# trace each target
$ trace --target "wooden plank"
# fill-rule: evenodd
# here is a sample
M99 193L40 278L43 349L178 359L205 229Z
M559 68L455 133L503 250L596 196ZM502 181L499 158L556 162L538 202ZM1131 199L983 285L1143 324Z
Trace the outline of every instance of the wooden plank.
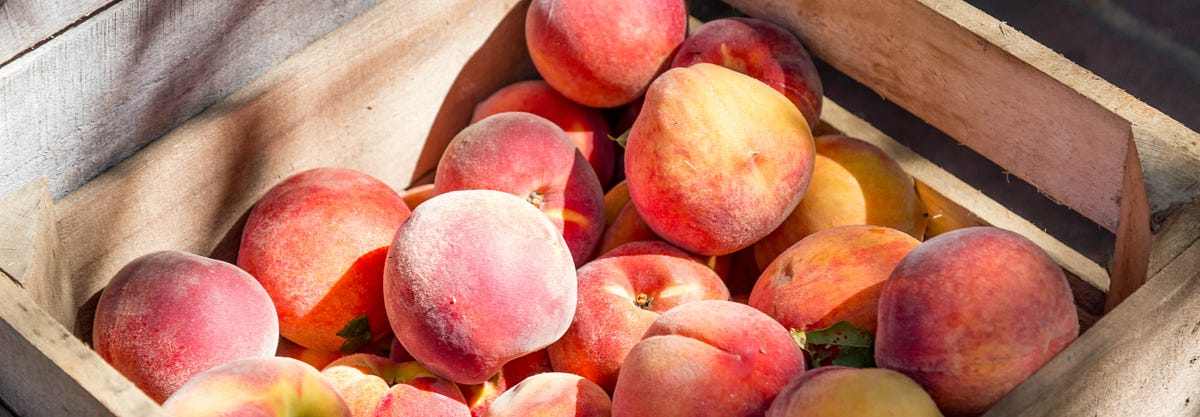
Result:
M0 63L6 62L66 28L77 21L105 6L109 0L8 0L0 2Z
M57 231L56 216L47 180L43 177L0 202L0 247L0 270L22 286L28 296L36 303L48 311L59 312L53 319L62 322L73 317L69 312L74 310L70 297L66 297L59 280L50 278L59 276L62 255L59 235Z
M17 278L1 270L0 272L0 330L0 359L4 364L0 369L0 399L18 415L27 416L157 416L162 414L156 403L139 390L57 322L17 284ZM45 199L11 198L0 203L0 213L23 213L52 211L48 202L48 192L44 185L36 183L21 194L41 194ZM42 275L53 271L35 266L42 261L26 258L18 263L11 260L17 256L44 256L54 258L55 254L36 251L3 252L5 264L25 263L28 267L14 269L23 271L26 282L42 281L56 277ZM47 217L36 214L28 217L0 216L0 231L18 230L28 227L21 223ZM43 244L35 240L25 243L29 245ZM45 238L36 234L30 238L37 239Z
M286 0L269 2L154 0L121 0L0 68L0 141L0 153L6 163L0 165L0 196L6 196L42 175L49 178L53 197L59 198L190 117L243 86L306 45L366 10L378 0ZM28 2L7 1L5 7L17 7Z
M1099 322L991 409L986 416L1107 416L1130 415L1149 417L1200 415L1200 244L1192 244L1122 304L1102 318Z
M172 248L229 260L235 254L243 216L266 189L290 174L318 166L342 166L364 171L401 190L415 176L432 168L448 140L469 121L469 108L502 86L529 76L534 70L523 47L523 10L515 0L396 1L385 2L291 58L260 79L175 130L61 200L57 206L64 253L68 253L61 278L74 306L84 306L127 261L154 250ZM70 319L62 324L74 329L76 322Z

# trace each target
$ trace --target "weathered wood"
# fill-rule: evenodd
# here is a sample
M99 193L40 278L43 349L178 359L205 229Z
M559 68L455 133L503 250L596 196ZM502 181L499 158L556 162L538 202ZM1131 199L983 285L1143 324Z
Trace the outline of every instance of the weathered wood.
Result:
M170 248L229 259L240 235L240 219L265 190L290 174L320 166L342 166L364 171L401 190L414 177L431 169L448 140L469 121L470 107L504 85L529 76L533 71L523 46L523 13L513 0L484 1L385 1L359 18L291 58L260 79L176 129L60 201L57 208L65 258L63 281L74 307L87 303L127 261L151 251ZM61 324L76 329L74 316Z
M294 52L366 10L378 0L289 0L268 2L155 0L120 0L0 68L0 156L0 196L6 196L38 177L48 176L54 198L59 198L172 128L253 80ZM29 13L53 13L73 1L2 1L10 22Z
M0 272L0 330L0 359L4 364L0 369L0 399L16 413L23 416L157 416L161 414L156 403L135 387L62 326L17 284L17 279L4 271ZM22 197L26 194L39 195L43 198L10 198L0 203L0 213L33 213L28 216L0 216L0 232L28 228L24 223L36 223L54 215L44 183L36 183L14 197ZM44 281L55 277L45 275L54 271L38 265L44 262L35 257L58 258L55 254L37 250L23 251L5 251L0 256L6 265L25 264L5 271L20 271L26 283ZM35 240L23 242L31 246L51 244L37 239L57 239L39 232L29 236Z
M1155 417L1192 416L1200 414L1200 244L1193 244L1120 305L1106 315L1089 330L991 409L986 416L1132 416Z
M62 258L60 239L57 231L56 214L46 178L41 178L0 202L0 249L0 270L22 286L31 299L45 310L58 313L51 317L60 323L71 318L70 314L76 306L63 290L62 281L58 279L61 270Z
M0 2L0 64L8 61L45 40L107 4L107 0L9 0Z

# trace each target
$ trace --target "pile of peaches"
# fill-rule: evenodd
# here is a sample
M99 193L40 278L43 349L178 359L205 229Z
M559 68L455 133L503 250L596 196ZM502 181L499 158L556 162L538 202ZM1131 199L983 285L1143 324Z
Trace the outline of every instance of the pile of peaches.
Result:
M1060 268L1038 247L1016 233L978 226L926 237L927 213L910 177L881 149L849 136L812 136L821 110L822 88L811 59L800 41L781 27L748 17L714 20L689 30L684 0L532 0L526 18L527 47L542 78L509 85L477 105L472 121L443 152L433 183L398 192L371 176L345 168L319 168L294 174L267 191L250 211L235 264L176 251L155 252L133 260L114 277L98 303L93 330L95 351L174 416L924 416L981 414L1073 340L1079 330L1071 292Z

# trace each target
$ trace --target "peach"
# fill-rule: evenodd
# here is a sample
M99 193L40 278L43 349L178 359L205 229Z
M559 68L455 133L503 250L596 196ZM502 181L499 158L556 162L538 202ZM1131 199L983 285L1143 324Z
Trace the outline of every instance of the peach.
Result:
M594 254L600 256L622 245L632 242L656 240L662 240L646 223L637 211L635 206L628 201L621 209L604 232Z
M609 417L612 413L612 403L607 393L593 382L574 374L559 372L536 374L501 394L490 406L484 417Z
M835 366L819 368L803 374L794 380L780 393L766 413L766 417L810 416L817 417L942 417L931 397L912 379L898 372L885 369L869 368L860 369Z
M665 242L659 241L645 241L626 244L578 269L579 299L572 324L564 336L548 348L553 370L574 373L587 378L608 391L612 390L624 358L655 320L665 312L679 305L700 300L729 300L729 294L720 277L706 265L691 255Z
M434 186L431 182L430 184L423 184L414 186L404 191L401 196L409 210L414 209L420 204L432 197L435 193Z
M685 0L533 0L527 11L525 32L527 46L534 65L545 80L556 90L577 103L596 108L611 108L631 102L643 94L650 82L667 67L674 52L686 35L687 16Z
M949 232L930 239L917 247L899 263L884 284L879 301L879 319L875 350L878 367L899 371L912 378L928 391L942 412L951 416L981 414L1065 347L1078 335L1079 327L1072 294L1062 271L1046 253L1033 243L1016 233L993 227L970 227Z
M457 385L439 377L417 362L396 363L387 358L369 354L352 354L334 361L321 371L342 396L355 417L369 417L375 414L380 403L391 389L398 384L407 384L419 390L437 394L457 401L466 411L465 398ZM404 397L411 397L411 393L405 393Z
M615 185L604 194L605 218L605 229L610 225L622 209L630 200L627 184L624 180Z
M588 260L603 232L603 191L595 173L561 129L546 119L529 113L510 112L490 116L467 127L454 138L443 153L435 178L436 195L458 190L484 189L501 191L518 196L543 212L558 229L570 249L576 268Z
M203 371L238 359L273 356L279 342L279 326L275 309L266 291L254 278L232 264L178 251L160 251L141 256L131 261L118 271L100 295L93 323L92 344L98 354L154 400L161 403L189 379Z
M830 327L840 321L847 321L872 333L876 331L878 298L884 282L898 263L921 242L899 230L876 226L856 225L827 229L810 235L783 252L762 274L749 297L749 304L772 317L789 329L809 331Z
M797 206L777 229L754 245L755 257L760 268L765 268L777 256L796 242L812 233L837 226L869 224L897 229L919 239L923 238L927 215L924 205L917 195L914 180L883 150L868 142L845 136L822 136L815 139L816 155L811 182L807 191Z
M610 140L608 123L599 110L582 106L564 97L543 80L527 80L504 87L476 106L471 121L473 123L489 116L504 112L528 112L545 118L563 129L596 173L602 187L607 187L612 178L614 166L615 144Z
M470 385L460 385L466 399L472 417L482 417L492 402L508 388L504 376L503 378L503 370L483 383Z
M281 334L300 345L317 350L352 352L360 346L387 336L389 328L381 294L383 265L391 239L410 211L397 193L378 179L354 170L335 168L318 168L299 173L285 179L266 192L250 212L242 235L237 264L259 280L274 302L279 315ZM344 337L339 333L353 321L360 325L358 333Z
M389 388L380 400L377 407L371 416L376 417L470 417L471 413L466 404L461 401L433 392L423 390L415 386L407 384L398 384Z
M706 22L681 44L672 62L672 67L685 67L702 62L720 65L754 77L786 96L801 112L810 128L816 126L820 116L823 94L819 76L811 58L801 42L786 29L764 20L744 17L731 17Z
M768 316L748 306L728 301L705 300L684 304L667 311L652 324L643 337L628 354L618 376L613 396L613 415L646 416L713 416L730 417L763 415L777 394L793 379L804 371L805 365L801 350L787 330Z
M388 314L397 339L412 356L437 374L459 384L479 384L494 376L505 363L545 347L561 337L570 325L577 301L577 279L570 252L562 236L544 214L524 200L507 193L489 190L465 190L440 194L422 204L400 228L391 247L384 275L384 292Z
M705 255L724 255L749 246L777 228L798 203L810 180L814 157L814 145L803 115L781 94L755 79L727 68L700 62L692 67L671 69L654 81L646 95L644 107L628 138L625 157L627 181L632 201L650 228L666 240L690 252Z
M278 357L242 359L213 368L196 375L162 404L166 414L175 417L230 416L261 416L294 417L310 416L351 417L351 412L333 386L314 368L295 359Z
M504 386L511 387L516 385L528 377L539 374L553 371L552 365L547 349L542 349L512 360L504 365L500 374L504 381Z
M323 351L307 348L294 343L284 338L280 338L275 356L297 359L318 369L322 369L332 362L344 356L342 353L335 351Z

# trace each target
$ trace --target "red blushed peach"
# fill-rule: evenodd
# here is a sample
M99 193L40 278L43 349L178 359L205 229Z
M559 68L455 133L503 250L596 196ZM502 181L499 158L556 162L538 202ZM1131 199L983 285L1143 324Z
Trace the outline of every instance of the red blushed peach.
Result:
M643 94L650 82L667 67L674 52L686 35L687 16L685 0L534 0L528 8L525 31L530 56L538 71L549 84L571 100L590 107L609 108L629 103Z
M875 350L877 366L905 373L927 390L943 413L950 416L978 415L984 412L1075 339L1079 330L1072 294L1062 271L1047 254L1030 241L1013 232L991 227L970 227L942 234L921 244L900 262L885 283L879 301L879 319Z
M625 157L627 180L632 201L647 224L662 238L690 252L705 255L724 255L751 245L778 227L797 204L809 183L814 156L811 134L801 113L781 94L758 80L726 68L700 62L692 67L671 69L657 79L647 93L644 107L628 138Z
M530 80L516 83L503 88L476 106L471 122L473 123L489 116L505 112L528 112L545 118L563 129L596 173L602 187L607 187L612 178L614 166L615 144L610 140L608 123L599 110L582 106L564 97L543 80Z
M338 359L327 366L321 372L340 393L355 417L369 417L375 414L378 407L388 393L397 384L406 384L415 389L432 393L457 401L466 411L465 398L456 384L439 377L416 361L400 363L394 362L387 358L369 354L355 354Z
M503 192L487 190L467 190L440 194L422 204L399 229L391 248L384 276L384 296L387 301L387 311L397 338L412 356L438 374L459 384L478 384L495 375L505 363L545 347L561 337L571 322L577 299L577 279L570 252L563 238L544 214L522 199Z
M899 230L882 227L859 225L831 228L808 236L788 249L766 268L750 295L748 304L774 318L787 328L808 331L830 327L840 321L848 321L872 333L876 331L878 298L884 282L898 263L921 242Z
M730 417L763 415L777 394L793 379L804 371L805 365L802 352L787 330L768 316L748 306L728 301L705 300L684 304L668 311L655 321L629 353L619 373L613 397L613 414L635 416L713 416Z
M720 278L713 270L691 255L665 242L659 241L644 241L627 244L583 266L577 271L579 282L579 300L572 324L565 335L547 349L554 370L582 375L608 391L612 390L625 356L660 315L674 307L699 300L729 300L729 294Z
M532 376L500 395L490 406L484 416L493 417L607 417L612 415L612 403L607 393L593 382L574 374L559 372L551 372Z
M816 417L942 417L931 397L915 381L900 373L886 369L872 368L859 369L835 366L826 366L802 374L786 387L774 401L766 413L766 417L812 416Z
M625 181L621 181L604 194L605 217L605 228L612 224L617 215L630 200L627 184Z
M839 226L868 224L893 228L909 234L918 239L923 238L927 217L926 211L916 192L914 180L884 151L868 142L845 136L821 136L814 140L817 154L809 187L797 206L777 229L754 245L755 258L760 268L764 268L781 253L797 241L817 231Z
M307 416L352 417L351 412L333 386L314 368L295 359L278 357L266 357L237 360L208 370L196 375L162 404L166 414L174 417L251 416L301 417Z
M514 386L530 376L553 371L552 365L550 359L547 349L542 349L515 359L505 364L500 374L504 381L504 386L510 387Z
M365 316L370 334L361 334L353 343L362 344L385 337L389 331L382 295L382 271L389 244L397 229L410 213L400 196L386 184L368 175L348 169L318 168L296 174L275 185L260 199L250 213L242 235L237 264L260 281L275 303L283 336L305 347L327 351L339 351L349 340L337 334L352 321Z
M604 193L595 174L581 154L559 127L544 118L528 113L509 112L491 116L467 127L454 138L443 153L435 179L436 195L458 190L483 189L501 191L520 197L539 209L552 221L571 250L575 266L579 266L588 260L603 232Z
M432 197L435 192L433 184L422 184L409 188L400 195L409 209L415 209L420 204Z
M397 384L388 389L379 402L371 417L468 417L472 414L465 403L437 393L424 390L409 384Z
M704 24L682 43L672 62L672 67L684 67L703 62L720 65L754 77L783 94L801 111L810 128L816 126L820 116L823 94L820 79L812 60L807 51L798 39L784 28L763 20L741 17L733 17L710 21Z
M161 403L189 379L203 371L238 359L273 356L279 340L278 318L267 292L249 274L228 263L178 251L160 251L134 259L117 272L100 296L93 323L93 346L98 354L154 400Z

